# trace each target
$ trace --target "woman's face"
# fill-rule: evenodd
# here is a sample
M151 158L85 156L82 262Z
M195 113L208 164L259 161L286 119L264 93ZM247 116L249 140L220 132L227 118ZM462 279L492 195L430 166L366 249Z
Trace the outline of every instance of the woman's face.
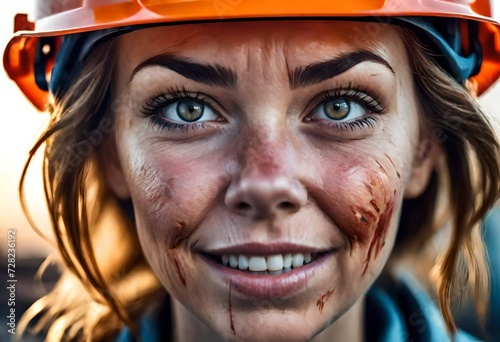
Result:
M132 199L140 242L147 260L176 303L176 313L190 312L214 332L230 339L267 340L303 340L312 337L353 307L368 290L385 265L394 243L403 197L416 195L424 190L430 166L416 157L420 148L418 107L403 42L392 27L372 24L320 21L281 21L275 22L221 23L144 29L119 37L114 91L115 139L118 158L110 157L106 164L108 183L118 196Z

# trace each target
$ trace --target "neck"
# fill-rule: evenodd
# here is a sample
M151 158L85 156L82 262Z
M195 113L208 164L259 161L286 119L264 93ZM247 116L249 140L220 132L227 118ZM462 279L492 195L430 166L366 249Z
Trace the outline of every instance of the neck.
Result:
M194 342L203 341L212 342L223 341L223 338L196 317L179 302L175 298L171 298L171 303L173 316L173 342Z
M314 342L322 342L341 341L360 342L364 342L364 309L365 297L363 296L337 320L309 341ZM205 341L212 342L225 341L222 337L196 317L180 303L176 300L172 298L172 307L174 332L173 337L174 342L192 342Z

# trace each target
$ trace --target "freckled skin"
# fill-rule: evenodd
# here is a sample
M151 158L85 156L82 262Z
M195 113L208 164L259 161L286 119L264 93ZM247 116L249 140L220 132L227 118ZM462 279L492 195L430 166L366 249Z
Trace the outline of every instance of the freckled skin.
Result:
M241 163L250 167L247 169L258 170L265 174L272 174L280 170L275 154L275 149L270 146L268 139L266 139L267 129L265 126L258 126L251 130L247 128L244 131L243 136L251 137L251 139L245 140L241 148L245 153L241 155Z
M133 203L138 235L145 257L174 302L174 323L179 334L191 334L193 340L278 341L307 341L339 316L348 315L350 324L332 324L321 333L327 341L343 335L343 340L356 341L355 333L363 331L362 298L384 267L393 247L403 195L412 173L412 157L417 148L419 121L412 80L403 43L392 28L383 26L383 33L371 36L362 26L355 30L356 23L310 22L229 23L203 24L196 26L150 28L120 36L114 94L128 101L116 118L116 144L123 178ZM251 242L273 242L277 240L336 250L322 268L307 276L307 286L285 296L269 298L264 305L237 292L230 279L210 272L199 252ZM179 130L154 128L149 118L135 110L151 99L176 87L207 95L216 101L213 110L221 115L221 121L205 122L204 128ZM305 119L319 108L317 103L324 93L351 84L380 91L379 97L388 111L378 115L372 128L340 128ZM333 80L291 91L288 80L289 70L328 59L356 49L372 49L389 61L396 73L374 62L365 62ZM162 67L148 67L139 71L129 83L131 72L144 60L165 52L174 53L200 63L232 67L237 74L238 85L234 90L202 85ZM277 212L257 200L253 214L245 214L231 206L230 196L245 187L249 191L244 200L251 199L255 187L295 206ZM351 32L365 32L369 37L353 39ZM315 306L319 310L303 310Z

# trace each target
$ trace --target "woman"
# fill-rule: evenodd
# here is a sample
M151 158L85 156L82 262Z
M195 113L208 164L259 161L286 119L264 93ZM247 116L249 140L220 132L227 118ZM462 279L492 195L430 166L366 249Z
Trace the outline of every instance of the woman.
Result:
M490 2L426 1L352 1L348 4L246 1L240 2L86 1L82 7L70 1L52 7L40 1L36 31L15 37L5 53L5 67L38 108L47 107L52 120L30 154L46 143L44 170L46 195L58 248L65 269L57 287L34 305L22 324L39 315L36 330L44 329L48 340L177 340L319 341L406 340L440 341L448 339L467 340L472 337L456 330L449 308L454 283L466 279L475 291L479 310L485 305L483 286L487 277L477 223L500 197L499 145L494 132L473 96L486 90L500 75L500 59L491 42L500 38L499 26L490 19ZM413 271L425 286L425 257L431 261L441 315L406 270ZM437 260L424 247L447 221L451 238ZM315 21L310 17L337 17ZM423 271L412 266L417 259Z

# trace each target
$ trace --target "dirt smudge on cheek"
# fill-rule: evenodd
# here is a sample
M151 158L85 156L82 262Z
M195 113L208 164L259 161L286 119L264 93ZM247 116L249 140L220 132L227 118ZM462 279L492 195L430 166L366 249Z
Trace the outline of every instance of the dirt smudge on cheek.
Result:
M380 213L380 209L375 200L373 198L370 202L370 204L374 209L377 213Z
M184 287L187 287L187 283L181 266L178 259L174 254L170 254L171 259L174 265L176 272L177 275L180 281Z
M325 303L329 300L331 296L334 292L334 289L331 289L320 297L317 302L316 305L320 313L321 312L322 312L324 308Z
M372 260L378 257L385 244L386 237L391 224L391 219L400 199L397 193L401 187L401 181L397 175L397 171L393 164L383 157L379 160L371 158L356 159L352 158L343 162L339 161L321 177L322 181L318 183L317 187L310 187L310 192L318 202L321 207L331 216L332 220L345 236L351 256L357 256L359 250L359 272L365 274ZM335 171L336 177L331 177L332 169ZM317 306L321 308L321 301L318 301Z
M162 206L164 201L162 193L163 189L161 177L161 174L156 168L143 162L138 170L134 170L132 174L137 184L137 189L141 189L139 195L144 201L143 205L147 207L147 209L154 212L158 212Z
M358 184L355 183L353 187L349 188L344 191L352 203L350 208L355 220L350 219L346 224L346 233L347 233L352 245L357 243L366 244L370 241L375 228L381 217L383 208L382 204L385 197L384 183L381 176L377 173L371 173L369 176L370 181L362 180L358 180ZM352 189L361 189L356 191Z
M341 186L341 194L349 203L350 211L351 215L341 218L342 228L346 234L351 245L351 251L356 244L366 251L366 255L362 269L362 274L365 274L371 261L378 257L385 243L387 232L389 228L394 209L396 193L394 187L399 181L395 173L386 171L390 169L388 163L383 165L376 160L372 162L374 167L366 165L364 167L354 166L347 171L346 181Z
M192 231L187 230L187 223L182 220L174 220L173 225L173 237L169 245L169 252L171 259L176 271L177 276L184 287L187 287L187 282L183 270L174 250L176 248L186 239L188 238Z
M393 167L398 178L399 179L401 179L401 176L399 172L396 167L396 166L391 158L385 153L384 154L389 162L390 162Z
M394 198L391 198L389 202L386 205L386 209L382 214L379 219L369 246L365 261L365 266L362 275L365 275L372 257L375 259L377 258L385 244L385 240L387 232L393 212L394 206ZM394 191L394 195L397 193Z
M232 294L232 283L230 279L229 285L229 289L228 304L229 311L230 327L234 335L236 335L236 331L235 330L233 317L232 310L231 296Z
M190 236L192 232L187 229L187 224L185 221L181 220L174 220L173 224L174 232L173 231L173 236L169 245L169 249L174 249L178 247L182 242Z

